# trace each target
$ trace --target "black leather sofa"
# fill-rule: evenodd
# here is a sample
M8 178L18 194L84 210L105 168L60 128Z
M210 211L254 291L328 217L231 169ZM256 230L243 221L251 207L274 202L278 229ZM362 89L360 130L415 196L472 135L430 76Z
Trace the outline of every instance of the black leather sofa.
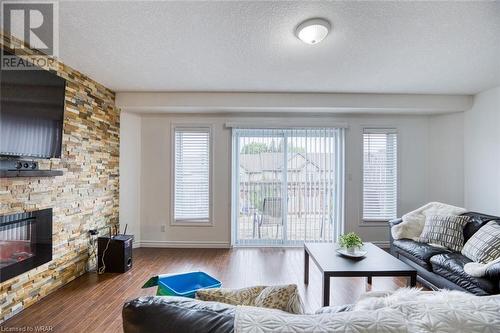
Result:
M125 303L122 310L123 328L123 333L234 333L235 310L235 306L217 302L203 301L181 297L163 296L144 296ZM320 313L332 313L350 311L351 305L325 307L320 309Z
M217 302L206 302L180 297L165 297L145 296L130 301L125 304L122 310L123 328L124 333L234 333L234 321L235 307L231 305Z
M494 265L489 268L485 277L478 278L468 275L463 268L465 264L472 261L458 252L454 252L424 243L420 243L409 239L394 240L389 229L390 239L390 252L399 259L407 263L416 269L418 273L418 281L424 285L432 289L445 289L467 291L480 296L496 294L500 294L500 263ZM464 237L466 241L477 231L488 222L493 220L500 224L500 217L473 212L469 212L461 215L468 216L472 219L464 228ZM402 218L389 221L390 228L402 222Z

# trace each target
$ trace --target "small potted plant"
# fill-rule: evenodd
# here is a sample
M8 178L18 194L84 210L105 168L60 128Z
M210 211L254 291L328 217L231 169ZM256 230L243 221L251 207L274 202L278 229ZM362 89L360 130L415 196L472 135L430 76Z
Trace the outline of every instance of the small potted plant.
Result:
M362 240L356 233L352 232L340 236L339 242L341 247L346 248L347 253L354 254L356 251L356 249L360 249L363 244Z

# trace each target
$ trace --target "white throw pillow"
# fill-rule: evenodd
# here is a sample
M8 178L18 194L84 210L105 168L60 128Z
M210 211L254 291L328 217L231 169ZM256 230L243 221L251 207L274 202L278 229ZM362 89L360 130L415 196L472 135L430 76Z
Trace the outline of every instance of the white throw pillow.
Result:
M500 225L495 221L490 221L476 232L472 236L465 244L461 252L465 256L474 261L485 264L496 259L500 258Z

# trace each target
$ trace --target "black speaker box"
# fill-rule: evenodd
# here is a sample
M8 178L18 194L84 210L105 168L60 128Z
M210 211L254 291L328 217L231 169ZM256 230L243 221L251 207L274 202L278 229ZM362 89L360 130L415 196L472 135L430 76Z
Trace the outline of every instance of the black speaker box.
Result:
M132 251L133 235L118 235L111 237L98 237L98 269L99 273L104 265L104 272L113 273L123 273L132 268Z

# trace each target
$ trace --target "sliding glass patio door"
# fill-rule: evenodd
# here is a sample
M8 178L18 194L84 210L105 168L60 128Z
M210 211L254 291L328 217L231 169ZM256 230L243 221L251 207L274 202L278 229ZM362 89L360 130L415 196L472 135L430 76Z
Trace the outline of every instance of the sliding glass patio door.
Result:
M344 130L339 128L301 128L259 129L233 128L232 195L232 237L234 245L299 245L306 241L331 242L341 233L343 225L343 198Z

